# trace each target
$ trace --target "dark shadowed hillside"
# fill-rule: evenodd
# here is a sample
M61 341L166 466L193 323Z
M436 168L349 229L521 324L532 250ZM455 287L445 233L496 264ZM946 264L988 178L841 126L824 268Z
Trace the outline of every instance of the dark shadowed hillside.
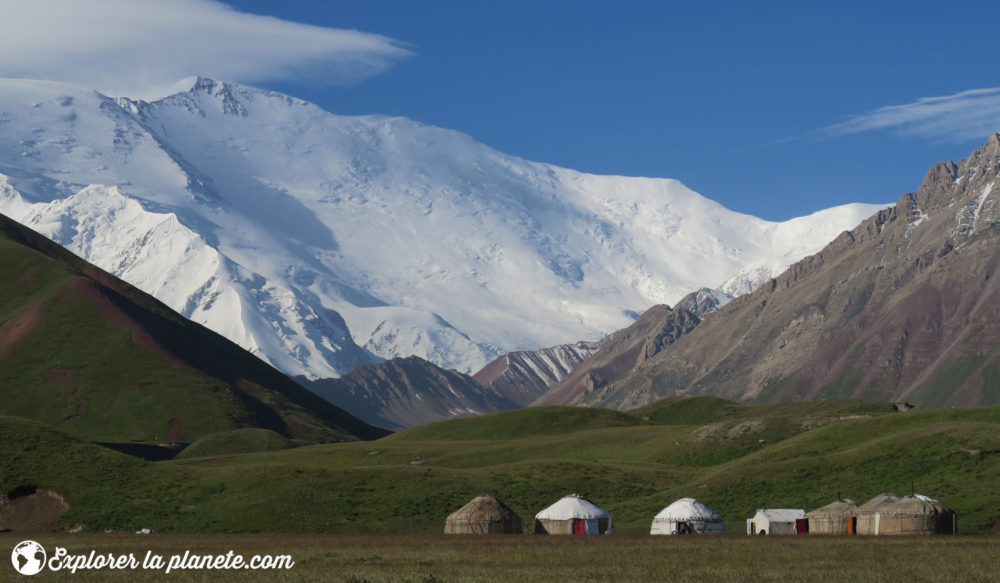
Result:
M300 380L303 384L323 397L369 423L394 430L449 418L488 413L515 408L516 404L478 383L471 377L452 370L446 370L418 357L397 358L383 363L357 367L342 377L315 381Z

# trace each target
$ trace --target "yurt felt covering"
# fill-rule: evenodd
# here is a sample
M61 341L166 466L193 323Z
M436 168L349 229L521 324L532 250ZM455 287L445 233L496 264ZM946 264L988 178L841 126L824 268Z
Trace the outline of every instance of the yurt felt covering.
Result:
M590 501L576 494L572 494L561 499L547 508L536 514L534 533L539 534L609 534L613 531L612 518L610 514Z
M522 520L516 513L497 498L489 494L483 494L475 498L447 517L444 533L449 534L521 534L523 530Z
M722 534L724 530L722 518L700 501L692 498L681 498L660 511L654 518L650 530L650 534L672 534L676 533L699 534Z

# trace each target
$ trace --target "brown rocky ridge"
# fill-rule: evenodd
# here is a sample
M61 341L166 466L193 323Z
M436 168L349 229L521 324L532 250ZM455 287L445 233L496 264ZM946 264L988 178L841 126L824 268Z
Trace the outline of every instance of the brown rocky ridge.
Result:
M906 401L918 406L1000 404L1000 221L1000 135L993 135L965 161L938 163L927 174L917 191L900 197L895 206L880 211L849 232L844 232L818 254L805 258L755 292L739 297L655 354L639 359L645 341L634 347L635 363L616 361L602 365L625 373L598 378L600 351L580 368L592 371L592 385L558 386L540 400L626 409L641 406L667 396L709 394L749 402L856 398L873 401ZM663 307L655 307L632 327L617 334L623 338L644 336L651 320L664 320Z

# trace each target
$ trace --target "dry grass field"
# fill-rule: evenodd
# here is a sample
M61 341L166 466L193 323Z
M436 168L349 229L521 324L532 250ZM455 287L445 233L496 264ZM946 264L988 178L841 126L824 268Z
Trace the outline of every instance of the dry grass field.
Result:
M28 535L8 533L0 535L0 545L5 555L20 541L28 538L40 542L51 556L57 546L65 547L71 555L97 553L134 554L140 558L149 551L167 557L174 554L224 555L231 551L249 558L253 555L290 555L296 564L289 570L190 570L167 573L150 570L43 572L30 581L264 581L403 582L424 583L435 582L536 581L550 583L565 581L695 581L748 582L771 581L823 582L977 582L1000 581L1000 538L988 536L948 536L905 538L752 537L733 535L706 537L655 537L644 535L616 535L596 537L397 535L128 535L124 534ZM16 574L6 559L0 570L0 581L30 580Z

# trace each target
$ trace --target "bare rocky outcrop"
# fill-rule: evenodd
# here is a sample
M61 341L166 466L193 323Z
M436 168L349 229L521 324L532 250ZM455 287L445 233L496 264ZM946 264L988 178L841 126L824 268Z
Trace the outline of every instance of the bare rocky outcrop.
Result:
M63 514L71 508L61 495L49 489L32 486L24 486L0 496L0 531L31 532L50 532L58 529L60 520Z

